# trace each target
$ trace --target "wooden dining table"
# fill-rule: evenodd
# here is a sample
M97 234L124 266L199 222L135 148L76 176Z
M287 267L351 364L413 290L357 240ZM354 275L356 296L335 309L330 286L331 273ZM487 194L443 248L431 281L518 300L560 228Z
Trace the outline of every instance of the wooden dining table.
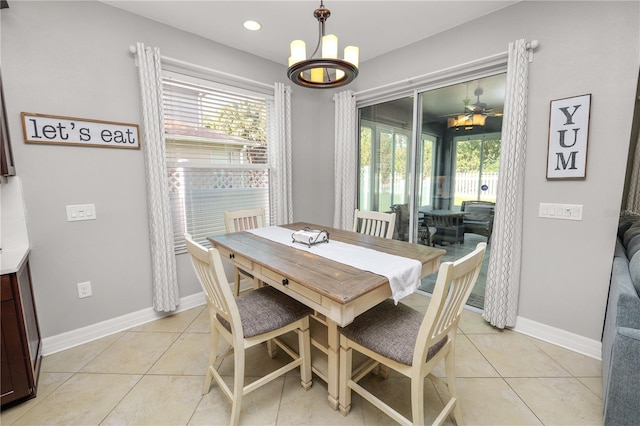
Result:
M392 296L390 284L386 277L316 255L312 250L301 250L246 232L237 232L228 234L208 237L211 244L219 250L222 257L260 280L312 308L315 312L311 330L312 346L327 356L312 356L313 370L319 377L327 382L329 404L336 410L338 406L339 354L339 340L338 327L345 326L352 322L355 317ZM305 222L279 225L294 232L308 227L317 230L326 230L329 234L329 241L338 241L416 260L422 263L422 278L438 270L441 256L447 252L441 249L394 240L375 237Z

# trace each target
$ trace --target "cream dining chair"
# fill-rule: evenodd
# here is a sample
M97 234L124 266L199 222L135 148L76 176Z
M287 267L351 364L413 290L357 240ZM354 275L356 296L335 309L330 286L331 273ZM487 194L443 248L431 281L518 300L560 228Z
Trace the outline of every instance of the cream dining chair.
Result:
M226 233L230 233L248 230L266 226L266 217L264 208L258 208L236 211L229 211L224 213ZM240 295L240 283L243 276L253 282L256 289L260 286L260 282L250 273L235 266L234 277L234 286L236 296Z
M389 239L393 237L396 219L396 213L384 213L372 211L363 211L355 209L353 231L358 233L381 237Z
M349 325L340 329L340 356L339 407L343 415L347 415L351 407L351 391L354 391L399 423L405 425L424 425L424 380L427 375L431 380L445 384L448 389L449 399L433 424L442 424L452 412L456 423L462 426L463 420L456 388L455 359L455 341L460 315L477 279L486 249L486 243L479 243L473 252L454 262L446 262L441 264L431 299L425 315L401 303L396 306L391 298L360 315ZM357 383L371 371L382 365L387 366L409 378L411 382L412 421L407 418ZM431 370L443 359L445 360L446 382L432 375ZM370 358L355 369L352 364L354 350Z
M201 394L208 394L213 378L232 403L230 425L238 425L240 414L242 397L299 366L302 386L306 391L312 386L309 326L309 316L311 309L270 286L262 287L234 298L225 276L220 255L216 248L207 249L194 241L189 234L185 234L185 240L196 274L205 293L211 325L210 358ZM244 384L245 361L245 350L269 340L273 341L294 360L247 385ZM228 386L215 368L215 364L221 361L233 353L234 364L233 390ZM292 331L296 331L298 335L298 354L277 337ZM231 347L225 353L218 355L217 350L220 335ZM275 357L275 352L271 352L271 357Z

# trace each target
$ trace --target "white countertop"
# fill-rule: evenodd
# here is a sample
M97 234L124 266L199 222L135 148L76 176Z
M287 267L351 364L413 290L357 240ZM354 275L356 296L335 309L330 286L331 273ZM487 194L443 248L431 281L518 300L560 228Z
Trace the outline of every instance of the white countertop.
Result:
M0 215L0 270L1 274L17 273L25 261L30 251L30 247L26 219L26 210L22 193L22 188L20 179L17 175L9 178L0 184L0 204L1 208Z
M21 267L26 260L28 255L30 251L30 247L23 247L8 249L3 249L0 253L0 275L8 274L18 272Z

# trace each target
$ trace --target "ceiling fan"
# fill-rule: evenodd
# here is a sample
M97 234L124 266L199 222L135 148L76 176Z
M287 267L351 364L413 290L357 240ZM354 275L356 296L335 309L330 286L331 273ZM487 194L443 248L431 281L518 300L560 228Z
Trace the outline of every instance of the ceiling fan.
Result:
M484 126L488 116L498 116L502 115L500 112L494 113L494 109L485 103L480 101L480 97L484 92L483 88L479 87L474 90L474 96L476 96L476 102L472 104L468 94L468 85L467 87L467 97L463 99L464 109L462 113L458 113L448 114L447 125L448 128L455 128L456 131L461 130L469 130L477 126Z
M462 100L464 104L464 109L462 113L459 112L455 113L448 114L445 116L456 116L465 115L469 116L473 114L480 114L486 117L489 116L498 116L501 114L498 112L494 113L494 108L489 106L485 103L480 101L480 97L484 92L483 88L479 87L475 89L474 94L476 97L476 102L471 105L471 100L468 95L465 99Z
M468 111L470 113L478 113L482 114L486 116L492 114L493 108L488 107L487 104L480 101L480 96L484 93L483 88L479 87L474 90L474 94L477 98L475 104L469 104L470 100L468 98L462 101L465 103L465 111Z

